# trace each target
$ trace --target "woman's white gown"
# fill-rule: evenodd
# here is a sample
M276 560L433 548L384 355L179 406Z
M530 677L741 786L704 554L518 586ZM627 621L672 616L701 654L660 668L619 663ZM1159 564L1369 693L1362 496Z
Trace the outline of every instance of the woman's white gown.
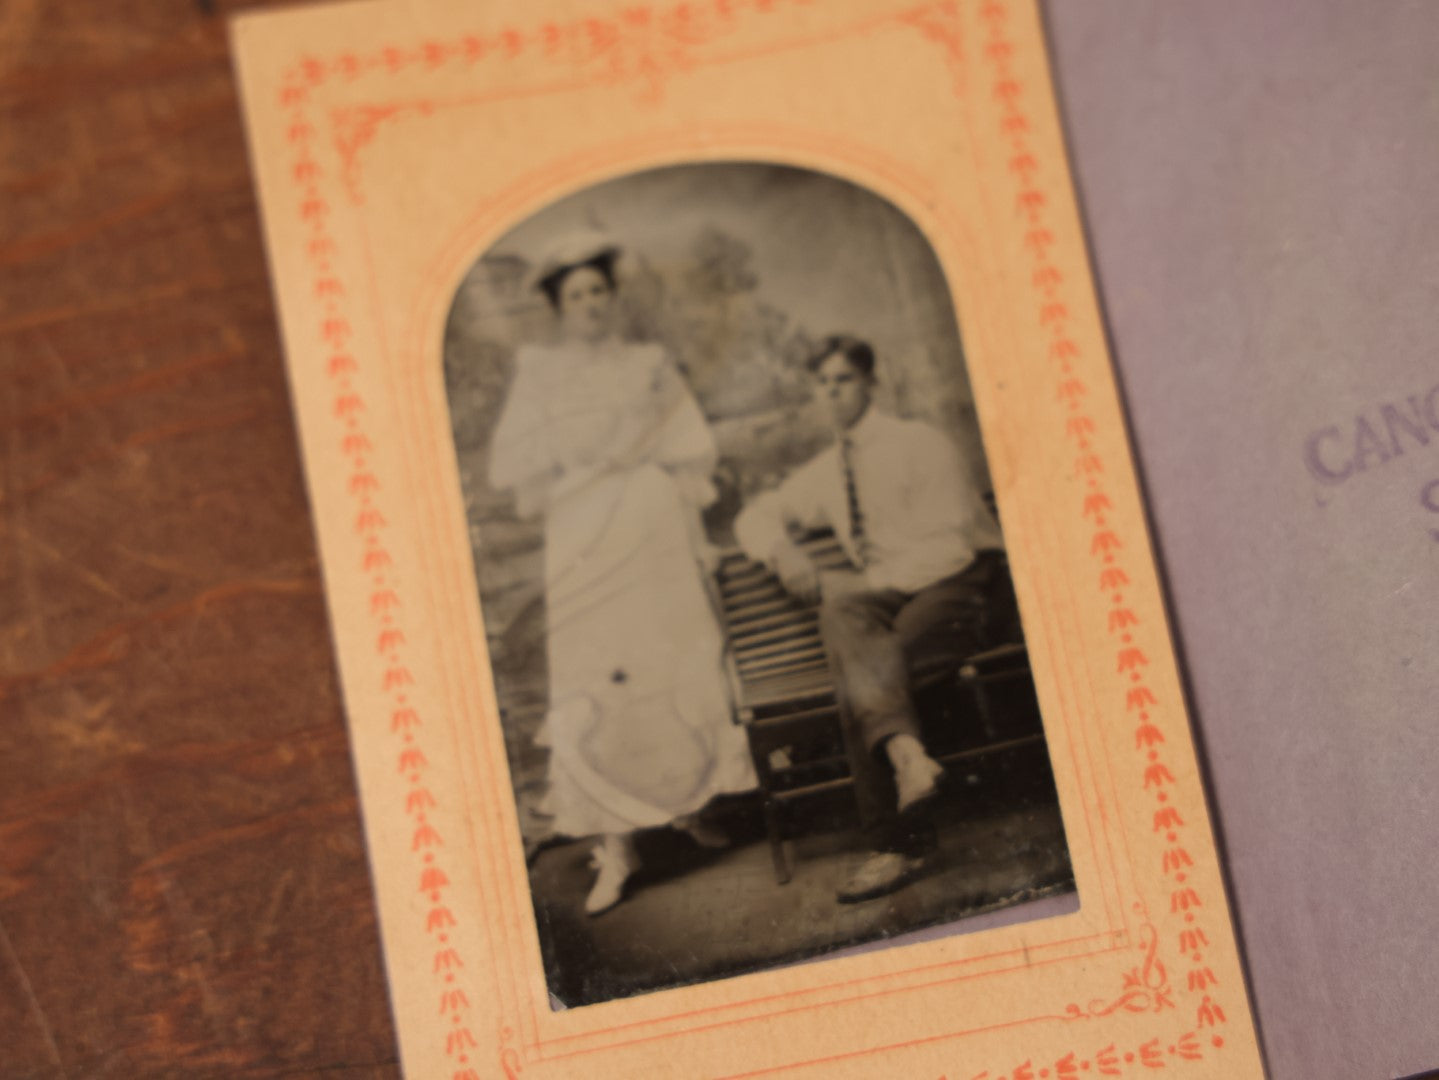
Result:
M700 808L717 794L747 790L756 784L743 730L734 723L722 663L723 642L706 579L712 567L698 512L715 497L709 479L717 456L712 435L687 387L659 347L612 342L599 346L525 347L516 357L516 375L491 446L490 479L495 488L515 488L522 515L545 514L545 585L550 698L543 736L550 750L548 810L559 834L578 836L660 826Z

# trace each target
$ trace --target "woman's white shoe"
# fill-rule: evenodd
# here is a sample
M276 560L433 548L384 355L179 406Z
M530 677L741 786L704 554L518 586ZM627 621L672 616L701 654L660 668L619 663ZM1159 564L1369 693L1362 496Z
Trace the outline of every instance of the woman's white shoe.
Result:
M590 915L597 915L613 907L622 899L626 882L640 864L630 841L612 836L606 836L603 841L592 850L590 866L597 871L597 877L585 902L585 911Z

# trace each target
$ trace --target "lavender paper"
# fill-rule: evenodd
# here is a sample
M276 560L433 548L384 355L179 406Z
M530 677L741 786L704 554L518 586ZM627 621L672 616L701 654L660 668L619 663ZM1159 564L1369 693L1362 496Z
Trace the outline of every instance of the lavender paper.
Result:
M1439 424L1424 419L1439 406L1435 327L1439 301L1439 3L1357 0L1215 0L1186 4L1147 0L1057 0L1049 8L1051 42L1084 209L1211 774L1264 1043L1275 1080L1406 1076L1439 1066L1439 715L1439 619L1439 484Z

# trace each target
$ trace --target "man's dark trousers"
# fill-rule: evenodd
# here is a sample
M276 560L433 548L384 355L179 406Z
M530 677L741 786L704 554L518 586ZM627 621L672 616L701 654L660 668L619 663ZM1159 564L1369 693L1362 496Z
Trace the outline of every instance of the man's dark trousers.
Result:
M1002 552L984 551L959 572L911 594L895 589L852 591L823 601L820 614L821 630L835 680L843 728L855 781L854 787L861 818L871 827L875 849L920 854L933 844L933 827L924 814L898 816L892 770L884 756L883 744L894 735L907 734L925 742L915 704L915 692L956 680L963 660L996 645L1020 640L1019 622L1007 563Z

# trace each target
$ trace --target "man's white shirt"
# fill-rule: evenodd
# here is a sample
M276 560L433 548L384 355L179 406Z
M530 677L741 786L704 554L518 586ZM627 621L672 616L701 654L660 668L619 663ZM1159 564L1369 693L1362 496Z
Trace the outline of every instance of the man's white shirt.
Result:
M838 442L793 472L777 489L762 494L743 509L735 523L736 538L750 557L767 564L778 545L789 538L788 525L811 529L829 525L871 588L916 592L964 569L980 550L1003 548L999 528L951 439L926 422L894 418L870 407L848 432L856 496L863 519L866 559L854 548L842 452Z

